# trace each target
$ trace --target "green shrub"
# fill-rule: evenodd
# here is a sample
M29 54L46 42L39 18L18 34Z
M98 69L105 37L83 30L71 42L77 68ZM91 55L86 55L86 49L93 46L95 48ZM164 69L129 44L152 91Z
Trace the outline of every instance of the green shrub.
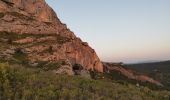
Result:
M126 100L133 100L134 97L142 98L144 100L164 100L169 99L170 92L166 91L153 91L148 88L141 88L128 84L128 86L119 84L120 83L114 83L107 80L106 81L87 79L82 78L78 76L77 76L55 75L52 71L44 71L38 68L25 68L24 66L16 65L12 65L12 66L6 63L0 63L0 100L14 100L12 99L19 100L51 100L111 100L115 99Z
M28 61L29 61L27 57L27 53L26 55L21 48L17 48L16 50L15 48L15 54L14 52L13 57L17 60L16 63L21 64L27 66L28 66Z
M53 54L53 47L51 46L49 46L48 51L50 54Z
M14 41L20 39L22 39L28 37L32 37L39 38L47 36L52 36L48 34L47 35L41 34L18 34L13 32L9 32L3 31L5 32L0 32L0 37L6 39L12 39Z
M54 62L40 61L36 62L38 63L37 68L40 68L46 71L51 70L55 70L61 67L62 64L63 66L62 62L63 63L62 61Z

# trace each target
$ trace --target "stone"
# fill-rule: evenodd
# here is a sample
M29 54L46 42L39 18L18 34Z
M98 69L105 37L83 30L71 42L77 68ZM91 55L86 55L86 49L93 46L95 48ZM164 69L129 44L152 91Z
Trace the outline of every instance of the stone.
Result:
M91 79L91 76L89 71L87 70L80 70L78 71L79 70L75 71L76 75L78 75L84 78Z
M57 70L54 72L57 74L63 74L70 75L74 75L74 73L72 69L72 66L68 65L64 65L62 66Z
M88 43L82 41L80 38L76 37L74 33L67 28L66 24L63 24L59 19L51 7L49 7L45 0L0 0L0 13L5 16L1 17L3 18L0 17L0 32L15 33L19 35L30 35L31 33L31 38L30 36L18 39L17 38L14 42L22 45L16 46L18 45L12 45L17 48L21 46L27 55L29 60L34 62L39 61L57 62L58 61L62 59L68 59L71 64L73 65L77 63L77 64L81 64L86 70L95 70L101 72L103 72L103 65L100 60L95 51L88 44ZM67 66L63 66L63 69L61 69L57 72L61 72L64 70L69 69L67 70L71 75L72 73L69 68L71 67ZM48 49L50 45L52 47L51 52L53 53L49 53Z

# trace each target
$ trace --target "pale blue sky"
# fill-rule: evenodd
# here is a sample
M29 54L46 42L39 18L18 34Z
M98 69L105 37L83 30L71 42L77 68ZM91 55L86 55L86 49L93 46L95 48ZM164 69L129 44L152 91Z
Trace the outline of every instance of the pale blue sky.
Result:
M57 12L57 15L63 23L66 23L69 28L79 37L84 41L87 41L96 51L98 55L102 61L122 62L129 63L148 61L157 60L166 60L170 59L170 0L46 0L51 7Z

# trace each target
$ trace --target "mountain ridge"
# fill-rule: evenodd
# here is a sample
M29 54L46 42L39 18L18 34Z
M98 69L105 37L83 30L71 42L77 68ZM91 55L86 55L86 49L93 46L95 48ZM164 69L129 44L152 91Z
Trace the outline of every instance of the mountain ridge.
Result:
M134 70L139 71L148 75L149 76L154 78L155 79L160 81L163 85L169 89L170 89L170 73L169 75L170 71L170 61L168 60L164 61L154 62L149 63L145 63L131 64L126 65L127 67Z
M26 65L30 67L43 67L43 69L48 70L48 69L52 70L56 73L66 73L70 75L76 74L73 71L73 67L78 65L78 68L82 66L85 70L101 72L107 72L108 70L112 71L121 72L125 76L132 79L139 81L145 81L153 83L158 85L162 84L145 75L134 75L134 73L128 69L123 68L125 67L119 65L110 67L109 63L102 63L96 53L95 50L90 47L87 42L83 42L80 38L76 37L74 33L69 30L66 25L61 22L51 7L46 4L45 0L31 0L27 1L19 0L0 0L0 45L0 61L7 61L13 63L17 63ZM107 71L103 69L108 69Z
M134 80L142 82L148 82L154 84L158 86L163 86L162 83L158 82L160 81L155 80L151 77L150 77L144 73L143 73L140 71L139 70L137 71L133 69L129 68L125 65L122 63L105 63L107 62L103 63L104 67L104 71L107 73L114 73L116 72L126 77L128 78L126 79L133 80Z

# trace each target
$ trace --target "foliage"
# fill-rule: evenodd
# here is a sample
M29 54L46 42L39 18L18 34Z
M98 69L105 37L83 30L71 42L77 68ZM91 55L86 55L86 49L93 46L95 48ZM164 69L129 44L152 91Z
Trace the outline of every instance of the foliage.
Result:
M4 13L0 13L0 18L3 18L4 17Z
M149 88L153 90L166 90L166 87L158 86L154 84L147 82L143 82L132 79L129 79L125 76L120 73L115 71L112 71L109 73L104 72L106 73L99 73L95 71L90 71L91 77L96 80L102 80L100 79L110 80L117 83L125 85L130 84L134 85L139 84L140 86L144 86Z
M25 54L21 48L17 48L16 50L15 48L15 52L13 56L16 60L16 64L17 63L25 65L28 65L28 61L27 54Z
M153 91L148 88L144 87L136 87L132 85L128 84L129 85L122 85L117 83L113 83L108 81L94 80L88 79L84 79L80 77L76 76L55 75L52 71L44 71L40 69L36 69L26 68L24 66L16 65L12 65L12 66L6 63L0 63L0 100L8 100L12 99L21 100L70 100L109 100L114 99L125 100L129 100L137 97L138 99L151 100L168 100L169 98L170 93L167 91Z
M141 72L145 73L151 77L153 77L155 79L160 81L166 88L166 89L170 90L170 61L163 61L161 62L144 63L134 64L125 65L128 67Z
M49 46L48 51L50 54L53 54L53 47L51 46Z
M63 65L64 65L63 61L53 62L41 61L36 62L38 63L37 68L40 68L46 71L53 70L55 70L59 68Z
M27 37L33 37L38 39L39 38L50 36L52 36L56 38L56 41L51 40L47 40L49 41L44 43L44 41L42 42L36 42L32 44L37 45L39 45L43 43L44 44L51 44L52 43L63 44L67 42L70 42L71 40L71 39L65 36L64 36L57 34L28 34L30 33L24 34L17 34L17 33L2 31L4 32L0 32L0 39L7 39L8 41L7 42L8 44L12 44L12 42L17 40L26 38ZM52 46L48 49L50 50L51 49L52 51ZM17 43L13 43L13 45L17 45ZM20 43L19 45L21 45Z
M0 32L0 38L7 39L12 39L14 41L20 39L27 38L25 37L30 37L34 36L34 37L38 38L46 36L47 36L49 35L37 34L18 34L13 32L9 32L3 31L4 32Z

